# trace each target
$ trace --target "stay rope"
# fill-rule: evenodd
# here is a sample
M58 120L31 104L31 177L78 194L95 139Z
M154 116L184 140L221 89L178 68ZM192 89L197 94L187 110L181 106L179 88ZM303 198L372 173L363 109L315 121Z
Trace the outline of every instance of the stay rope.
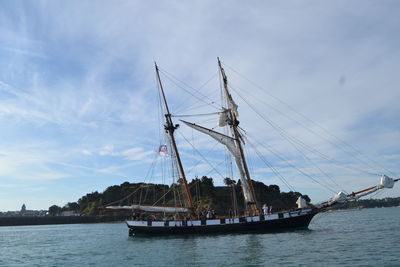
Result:
M274 129L285 139L294 146L297 151L299 149L295 147L293 143L294 142L298 144L312 153L313 153L333 163L338 165L338 166L354 170L370 175L379 176L380 174L371 172L352 166L343 165L343 163L336 161L338 160L333 159L319 151L315 149L310 147L300 140L298 138L291 136L284 131L281 127L269 120L264 116L239 93L233 88L231 89L236 92L236 93L257 115Z
M372 167L371 164L364 160L359 158L358 156L361 156L373 163L381 169L386 171L396 176L394 172L382 166L381 164L364 154L358 149L352 145L345 141L341 139L323 127L319 124L298 111L288 104L279 98L270 93L262 87L254 82L225 63L222 64L244 79L251 84L257 89L261 91L259 92L265 93L274 99L288 108L293 112L304 119L310 122L316 126L327 135L332 137L336 140L343 145L348 147L356 153L356 155L350 154L350 152L346 150L342 147L338 146L328 139L307 127L299 121L292 118L285 113L283 113L278 110L264 101L263 101L257 96L257 100L261 101L272 108L277 112L302 126L304 128L308 131L318 136L333 145L337 147L354 158L362 163Z

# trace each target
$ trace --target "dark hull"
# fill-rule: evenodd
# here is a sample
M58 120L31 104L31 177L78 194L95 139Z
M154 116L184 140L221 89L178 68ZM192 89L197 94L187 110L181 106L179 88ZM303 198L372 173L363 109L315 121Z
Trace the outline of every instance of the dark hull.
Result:
M307 228L310 222L317 212L312 212L310 213L294 217L276 219L274 220L265 220L254 222L243 222L231 224L208 225L194 226L173 226L167 227L163 226L159 227L149 226L129 226L129 235L168 235L191 234L199 234L222 233L232 233L258 231L276 231L290 229Z

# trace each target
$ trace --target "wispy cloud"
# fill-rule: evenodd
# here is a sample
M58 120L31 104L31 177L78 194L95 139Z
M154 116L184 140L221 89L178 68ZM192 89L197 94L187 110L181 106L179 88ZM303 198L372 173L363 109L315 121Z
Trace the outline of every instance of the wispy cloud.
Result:
M328 173L336 176L340 184L357 187L355 174L320 161L315 153L297 145L297 149L283 138L281 133L252 111L238 94L245 95L247 100L270 121L285 130L286 135L298 139L334 159L352 166L380 172L389 169L399 176L399 107L397 102L400 97L398 69L400 39L398 35L398 3L386 1L378 5L372 1L298 2L294 3L257 1L250 5L225 1L177 2L154 2L121 1L117 4L102 0L96 3L72 1L62 5L48 0L32 4L12 1L3 5L0 11L0 96L0 183L11 184L8 179L44 184L36 187L52 189L80 184L82 192L89 192L119 182L125 177L142 177L146 172L143 165L152 162L152 155L160 143L158 113L157 91L153 69L154 59L163 68L194 88L201 88L204 102L219 101L215 60L218 55L223 59L239 108L241 125L249 134L266 143L290 162L311 173L318 173L304 155L321 165ZM257 146L261 153L303 192L320 199L328 196L327 192L319 193L316 187L305 181L265 147ZM163 79L172 111L191 112L186 107L205 104ZM197 136L183 126L179 130L211 160L224 153L204 136ZM191 151L191 145L177 135L185 166L193 166L201 157ZM255 157L255 177L273 183L280 183ZM372 163L342 143L336 137L352 145L379 164ZM66 188L67 193L57 200L67 200L74 192ZM201 161L196 169L198 173L205 171L205 162ZM0 209L6 209L12 202L10 197L5 203ZM259 87L247 81L242 76L250 77ZM203 123L215 128L215 120ZM35 202L45 207L53 200L49 197L46 204ZM374 182L375 177L370 177L365 184ZM195 112L202 113L205 108L197 108ZM319 123L314 124L299 113ZM251 158L255 154L248 148Z
M17 150L10 150L6 152L2 152L4 156L0 157L0 176L6 178L11 178L17 180L38 181L60 179L69 176L59 171L55 170L48 166L48 163L50 163L50 158L46 155L44 155L38 150L35 151L27 147L19 151ZM43 146L42 149L46 149Z

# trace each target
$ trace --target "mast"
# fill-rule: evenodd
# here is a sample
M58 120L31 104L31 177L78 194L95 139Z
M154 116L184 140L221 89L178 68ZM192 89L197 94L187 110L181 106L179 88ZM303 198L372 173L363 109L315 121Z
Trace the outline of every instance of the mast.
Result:
M169 136L171 141L172 148L177 160L178 166L179 171L182 179L183 184L188 207L189 208L193 211L194 211L194 207L192 199L187 181L178 150L174 136L174 131L180 126L178 125L174 125L172 121L171 115L169 109L165 95L162 83L161 82L159 71L157 64L155 62L155 67L158 81L162 95L163 101L164 101L166 114L165 113L166 125L165 124L164 127L166 132Z
M240 162L237 162L238 167L242 182L242 186L244 190L248 190L248 192L244 192L245 196L248 194L248 199L245 198L246 204L246 209L250 208L253 213L258 214L260 213L257 202L252 182L245 157L241 142L242 137L237 128L239 123L237 119L237 105L235 104L229 91L227 77L218 57L218 63L219 67L223 80L224 91L227 99L229 111L231 122L229 123L231 131L235 139L236 146L239 151ZM243 166L244 174L241 170Z

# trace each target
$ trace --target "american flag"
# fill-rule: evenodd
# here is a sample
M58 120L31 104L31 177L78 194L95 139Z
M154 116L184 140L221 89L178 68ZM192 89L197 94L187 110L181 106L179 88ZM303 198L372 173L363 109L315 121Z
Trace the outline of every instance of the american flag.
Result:
M168 156L168 149L166 144L162 144L164 145L160 145L159 148L158 153L162 156Z

